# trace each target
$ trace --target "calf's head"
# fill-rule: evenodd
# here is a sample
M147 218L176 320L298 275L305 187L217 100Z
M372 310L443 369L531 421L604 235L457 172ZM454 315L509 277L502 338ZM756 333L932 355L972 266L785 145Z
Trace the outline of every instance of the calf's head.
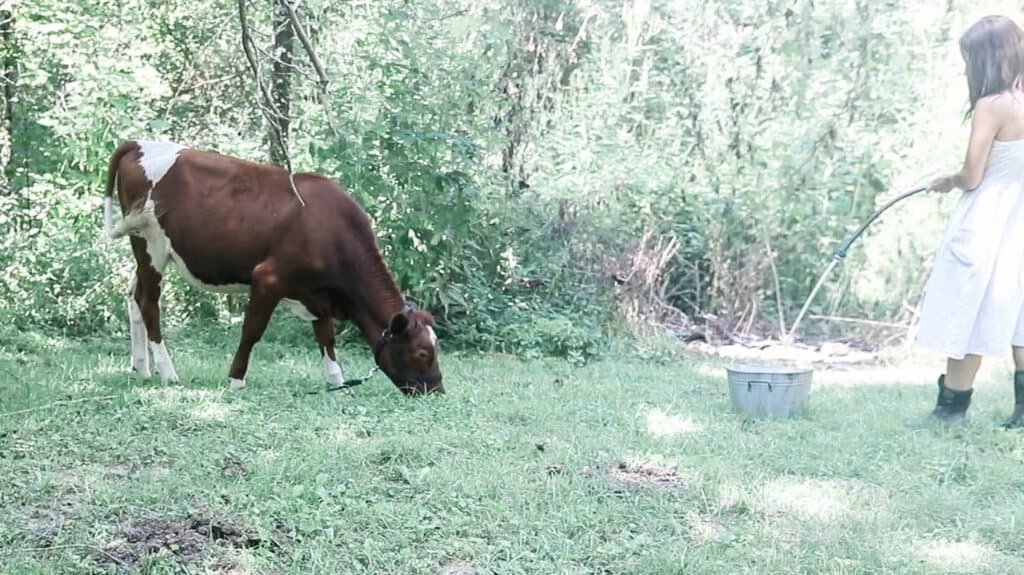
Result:
M438 363L438 342L433 327L433 316L428 312L412 308L398 313L391 318L388 328L374 350L378 366L405 395L420 395L426 393L445 393Z

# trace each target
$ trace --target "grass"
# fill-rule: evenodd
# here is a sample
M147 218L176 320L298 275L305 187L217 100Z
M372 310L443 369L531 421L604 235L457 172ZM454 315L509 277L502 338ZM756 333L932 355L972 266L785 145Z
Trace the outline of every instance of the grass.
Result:
M0 572L22 574L112 572L177 573L801 573L1023 573L1024 433L998 429L1011 404L1008 371L989 371L979 383L968 426L961 430L907 430L903 423L929 410L935 394L931 376L889 369L843 372L817 371L809 408L803 417L782 421L751 420L731 413L721 365L693 358L657 362L631 358L606 359L580 368L556 361L522 361L506 356L448 353L443 358L447 397L407 400L382 378L348 392L320 394L319 363L314 347L271 341L258 345L246 390L228 393L225 376L235 342L234 334L191 335L178 331L168 338L183 383L138 382L129 374L127 341L72 341L24 334L0 337ZM366 349L344 350L346 372L357 375L369 365Z

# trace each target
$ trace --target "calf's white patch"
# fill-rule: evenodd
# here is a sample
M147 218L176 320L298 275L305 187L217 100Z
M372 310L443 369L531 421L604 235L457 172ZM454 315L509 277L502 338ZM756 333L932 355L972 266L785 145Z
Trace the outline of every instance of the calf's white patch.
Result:
M329 387L341 386L344 381L344 376L340 365L335 361L331 359L328 355L324 354L323 359L325 379Z
M178 382L178 377L164 342L157 343L150 340L149 345L157 370L163 383Z
M184 146L169 142L160 142L137 140L136 142L139 146L141 155L139 162L147 178L151 183L150 192L162 179L175 163Z

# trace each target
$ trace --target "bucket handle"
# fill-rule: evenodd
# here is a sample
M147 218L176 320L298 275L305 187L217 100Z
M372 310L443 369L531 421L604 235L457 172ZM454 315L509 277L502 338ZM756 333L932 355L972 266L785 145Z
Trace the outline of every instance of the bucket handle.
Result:
M752 391L752 385L756 383L759 384L767 384L769 392L773 391L772 387L772 383L770 381L754 380L747 380L747 388L748 392Z

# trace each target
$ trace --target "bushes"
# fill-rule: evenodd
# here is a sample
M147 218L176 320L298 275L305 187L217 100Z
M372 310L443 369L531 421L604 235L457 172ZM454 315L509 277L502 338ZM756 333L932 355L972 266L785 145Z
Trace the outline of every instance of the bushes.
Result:
M944 115L954 96L932 105L936 93L960 94L938 69L959 70L956 52L937 50L950 40L932 32L959 28L966 16L922 0L898 4L799 1L792 4L595 2L505 0L495 5L449 0L413 4L397 1L353 4L304 3L300 14L333 83L322 92L298 51L292 85L291 162L296 171L317 171L345 185L372 216L388 264L406 293L438 316L442 337L461 346L587 359L621 328L623 316L659 319L659 313L626 309L660 300L690 314L714 313L741 330L774 317L773 257L786 311L793 315L838 240L890 190L959 157L954 114ZM17 7L14 48L2 52L21 72L10 124L12 159L3 169L11 187L0 195L0 321L79 334L123 329L123 294L131 276L128 243L109 244L99 233L101 184L107 156L121 138L169 139L258 161L267 141L256 90L240 51L232 8L187 0L169 8L131 1L115 24L93 3L42 1ZM865 259L874 281L836 282L821 295L832 311L901 315L920 282L930 223L919 230L906 224L885 244L903 246L900 257ZM166 321L229 322L241 312L240 300L197 292L171 274L165 290ZM625 306L615 280L641 247L645 232L672 245L674 254ZM269 38L270 2L251 7L257 42Z
M517 323L511 323L504 328L503 339L511 350L526 350L527 356L538 357L544 355L566 358L574 362L584 362L596 356L605 349L599 344L606 339L600 331L596 331L584 322L579 322L577 318L572 318L560 315L554 315L550 317L534 316L526 321L522 320Z
M0 319L21 329L41 328L59 330L72 335L79 335L103 330L116 312L117 294L125 292L128 283L124 271L115 266L115 259L101 235L95 197L83 200L81 187L61 178L38 180L23 192L32 201L26 202L24 197L8 196L0 197L0 212L4 213L0 245Z

